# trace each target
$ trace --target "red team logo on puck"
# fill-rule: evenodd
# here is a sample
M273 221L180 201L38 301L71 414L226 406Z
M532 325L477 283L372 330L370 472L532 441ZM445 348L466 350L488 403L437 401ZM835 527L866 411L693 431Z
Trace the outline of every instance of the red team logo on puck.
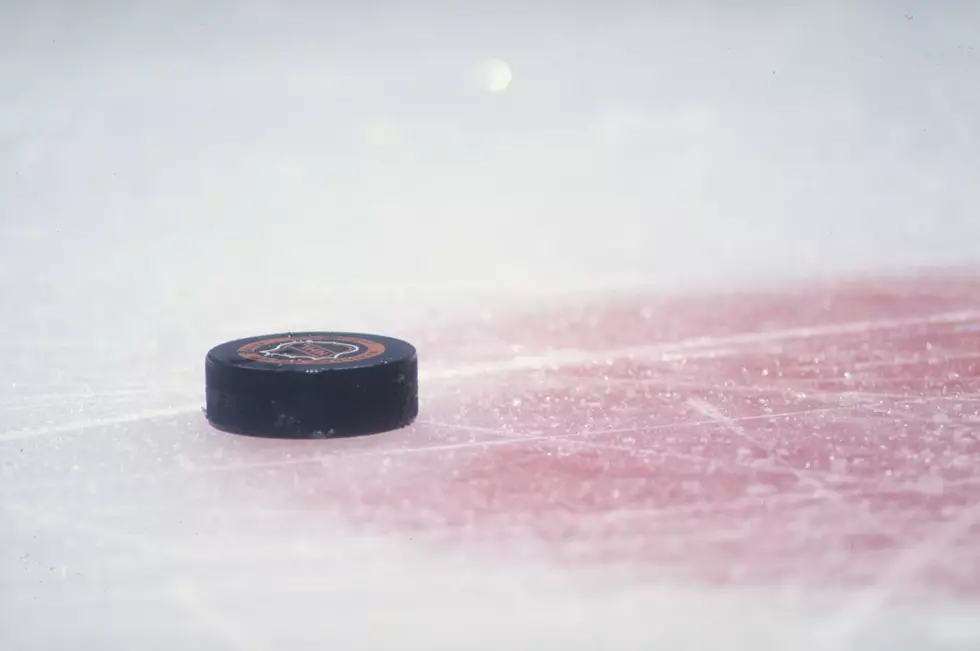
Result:
M242 346L237 352L240 357L254 361L276 364L303 365L318 365L341 364L365 360L383 354L386 348L382 343L364 338L331 335L327 337L321 336L303 336L271 338L252 342Z

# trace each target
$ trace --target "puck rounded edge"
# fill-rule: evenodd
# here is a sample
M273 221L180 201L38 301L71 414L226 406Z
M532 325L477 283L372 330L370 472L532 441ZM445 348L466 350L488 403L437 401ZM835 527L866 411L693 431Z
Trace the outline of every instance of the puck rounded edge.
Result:
M408 342L390 337L363 333L310 331L262 335L222 343L209 350L205 360L206 418L214 428L231 433L272 438L321 438L366 435L399 429L412 423L418 415L418 363L416 349Z

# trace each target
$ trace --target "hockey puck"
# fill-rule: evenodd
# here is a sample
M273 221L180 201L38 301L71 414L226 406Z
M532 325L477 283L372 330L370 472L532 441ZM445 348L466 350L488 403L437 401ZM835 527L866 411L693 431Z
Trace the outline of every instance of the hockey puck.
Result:
M220 344L209 351L205 361L207 419L214 427L228 432L257 436L293 438L319 438L377 433L402 427L412 422L418 413L418 379L416 350L411 344L394 338L366 334L331 332L299 332L251 337Z

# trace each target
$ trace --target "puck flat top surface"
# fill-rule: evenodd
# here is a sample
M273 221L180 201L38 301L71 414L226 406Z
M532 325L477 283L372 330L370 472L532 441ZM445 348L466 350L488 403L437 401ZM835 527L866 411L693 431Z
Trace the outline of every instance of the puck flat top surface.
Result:
M349 332L293 332L258 336L223 343L209 351L206 360L207 417L214 426L232 432L261 436L300 437L344 436L379 432L408 425L417 414L418 403L416 351L410 343L390 337Z
M401 361L416 354L413 346L407 342L389 337L356 333L300 332L258 336L228 342L218 345L209 352L208 359L252 370L279 370L283 367L298 367L305 372L370 366Z

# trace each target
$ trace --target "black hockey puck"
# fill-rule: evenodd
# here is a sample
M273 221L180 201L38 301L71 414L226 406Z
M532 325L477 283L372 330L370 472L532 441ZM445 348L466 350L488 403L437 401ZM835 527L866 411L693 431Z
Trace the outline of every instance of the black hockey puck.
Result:
M211 424L221 430L247 435L293 438L316 438L369 434L400 428L412 422L418 413L417 355L412 344L393 338L364 334L332 332L299 332L254 337L223 343L210 350L206 358L206 415Z

